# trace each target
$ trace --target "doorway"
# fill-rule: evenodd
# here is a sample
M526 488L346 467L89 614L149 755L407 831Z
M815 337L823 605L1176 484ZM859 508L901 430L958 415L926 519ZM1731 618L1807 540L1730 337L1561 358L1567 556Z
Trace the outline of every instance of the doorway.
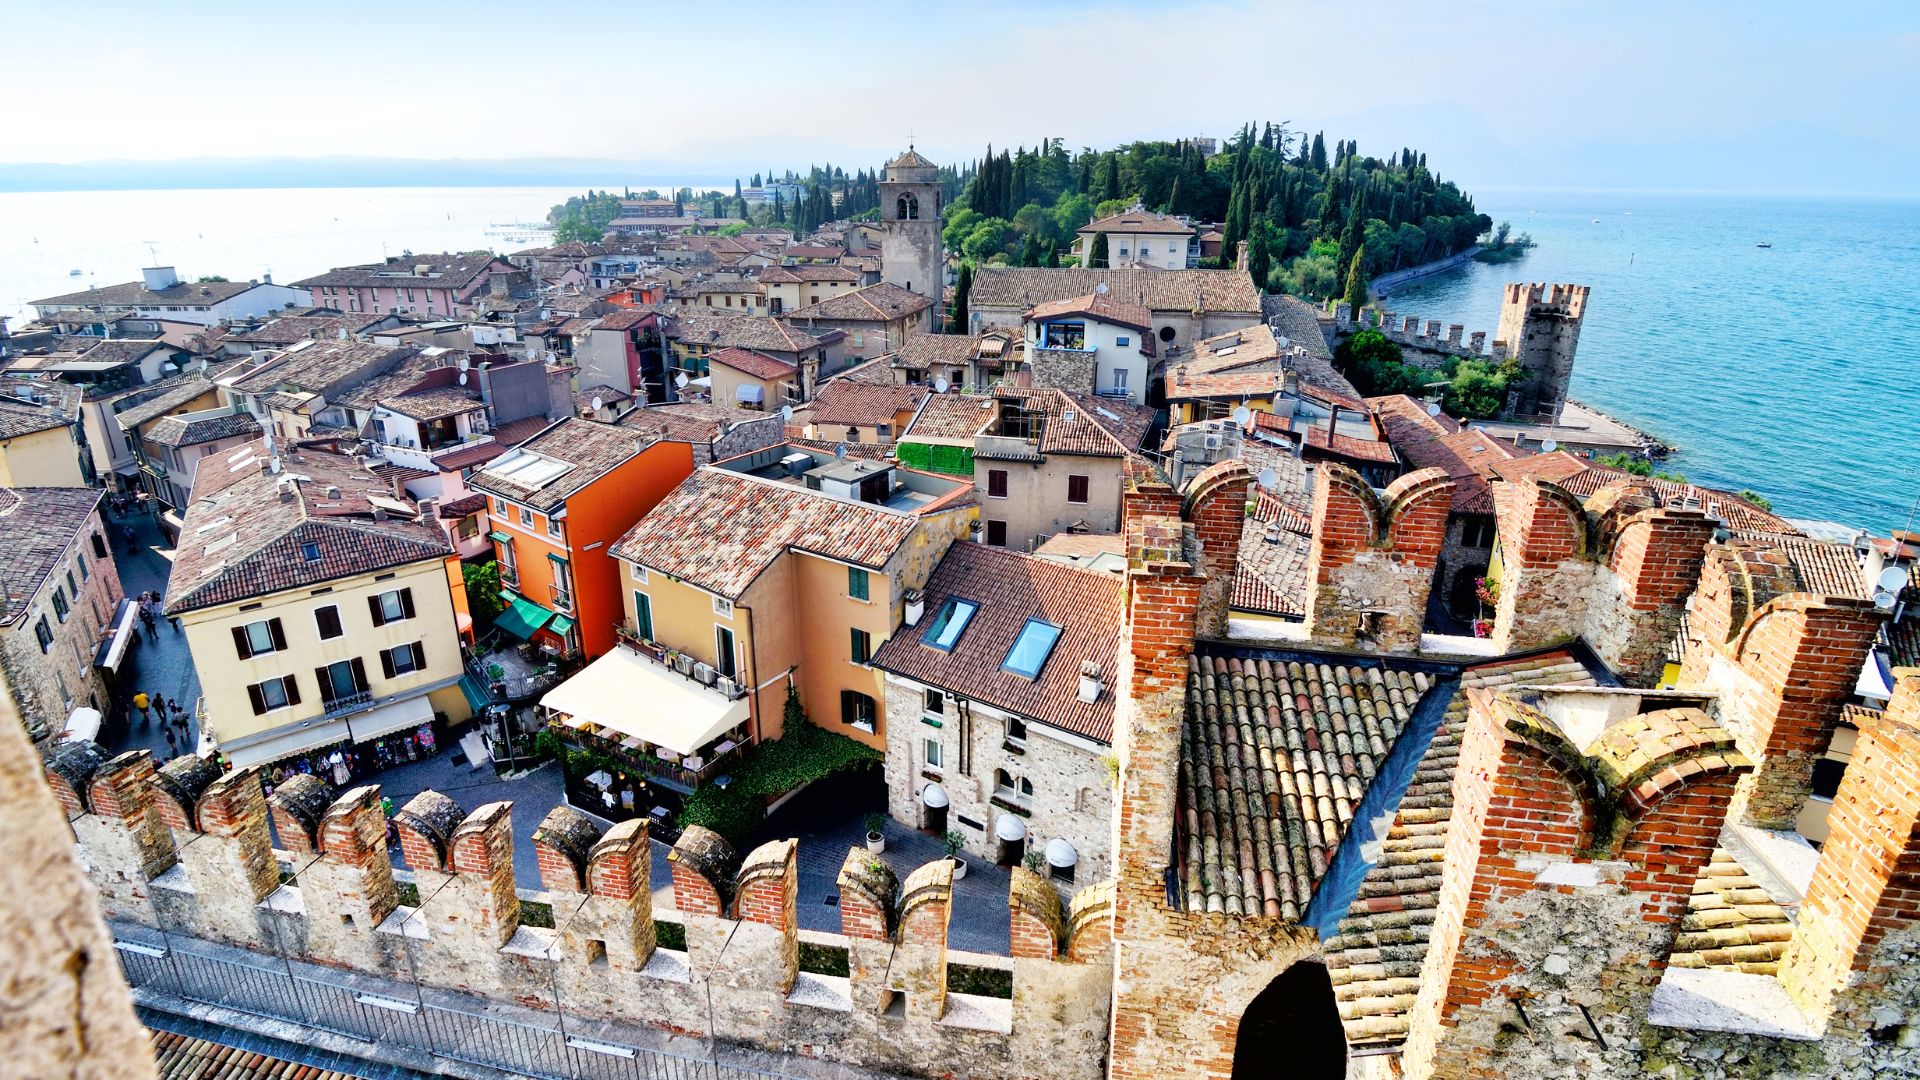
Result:
M1346 1040L1328 970L1320 963L1304 961L1295 963L1267 986L1246 1008L1237 1031L1231 1076L1236 1080L1251 1080L1282 1075L1309 1080L1341 1080L1346 1074Z

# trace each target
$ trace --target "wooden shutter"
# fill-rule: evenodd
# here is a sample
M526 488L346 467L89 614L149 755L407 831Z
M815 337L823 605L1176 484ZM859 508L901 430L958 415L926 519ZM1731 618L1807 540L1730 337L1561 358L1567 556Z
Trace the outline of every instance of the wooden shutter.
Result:
M391 650L380 650L379 657L384 678L391 679L395 676L395 665Z
M363 693L369 689L369 684L362 659L358 657L353 657L350 662L353 679L356 690Z
M314 671L317 686L323 702L330 702L336 695L326 667L317 667Z
M252 655L249 641L244 626L237 626L231 631L239 659L243 660L250 659Z
M298 705L301 700L297 685L297 678L290 674L283 678L285 694L289 705Z
M404 617L409 619L414 618L416 614L414 602L410 588L403 588L399 591Z
M267 712L263 694L259 684L248 685L247 690L253 713L258 716Z
M422 642L415 642L410 646L413 656L416 671L424 670L425 666L424 651Z
M274 647L277 651L286 650L288 646L281 618L275 617L268 620L270 637Z
M383 626L385 622L379 595L368 596L368 605L372 622L375 627Z
M1089 477L1082 475L1069 475L1068 480L1068 501L1078 503L1085 503L1089 501Z
M341 636L342 630L338 607L330 605L316 610L316 623L322 639L330 639Z

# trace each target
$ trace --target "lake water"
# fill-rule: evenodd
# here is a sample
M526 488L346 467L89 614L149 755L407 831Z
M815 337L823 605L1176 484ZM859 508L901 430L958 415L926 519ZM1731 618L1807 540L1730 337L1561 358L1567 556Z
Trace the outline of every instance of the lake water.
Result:
M1494 331L1505 281L1575 282L1592 285L1572 388L1573 395L1680 448L1664 467L1710 486L1755 489L1788 517L1829 519L1882 532L1905 525L1920 484L1920 208L1920 200L1810 199L1684 195L1495 192L1477 197L1481 210L1530 234L1541 245L1519 262L1495 266L1477 264L1397 289L1385 304L1392 312L1463 323L1468 331Z
M1494 192L1478 199L1483 210L1539 240L1540 247L1520 262L1499 266L1478 264L1395 291L1389 308L1493 332L1504 281L1572 281L1593 286L1574 382L1574 395L1681 447L1667 467L1711 486L1755 488L1787 516L1827 518L1884 531L1904 525L1920 484L1920 292L1920 201L1783 199L1700 196ZM184 276L219 274L237 280L271 273L282 282L390 254L486 248L507 252L546 241L527 228L574 188L394 188L30 193L0 193L0 314L24 316L28 300L131 279L154 260L144 240Z

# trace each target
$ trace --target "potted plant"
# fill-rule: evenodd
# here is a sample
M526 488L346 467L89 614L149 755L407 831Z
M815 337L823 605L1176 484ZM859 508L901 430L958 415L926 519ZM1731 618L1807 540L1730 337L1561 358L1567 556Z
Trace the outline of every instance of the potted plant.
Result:
M949 830L942 839L948 857L954 864L954 880L964 878L967 866L959 854L965 842L965 835L955 830Z
M887 819L885 815L878 813L869 813L864 820L866 828L866 846L870 853L877 854L884 852L885 848L884 826Z

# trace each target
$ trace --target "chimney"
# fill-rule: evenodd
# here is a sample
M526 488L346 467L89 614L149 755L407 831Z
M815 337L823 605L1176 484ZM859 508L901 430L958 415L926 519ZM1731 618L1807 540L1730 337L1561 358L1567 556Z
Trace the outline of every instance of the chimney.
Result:
M915 589L907 591L904 595L904 611L903 620L905 625L910 627L916 626L924 613L925 599L923 591Z
M1249 267L1249 241L1241 240L1236 243L1236 257L1235 270L1246 271Z
M173 266L157 266L142 269L143 284L150 291L157 292L165 290L179 284L179 278Z
M1098 701L1102 690L1101 666L1095 661L1087 660L1082 663L1080 671L1078 701L1091 704Z

